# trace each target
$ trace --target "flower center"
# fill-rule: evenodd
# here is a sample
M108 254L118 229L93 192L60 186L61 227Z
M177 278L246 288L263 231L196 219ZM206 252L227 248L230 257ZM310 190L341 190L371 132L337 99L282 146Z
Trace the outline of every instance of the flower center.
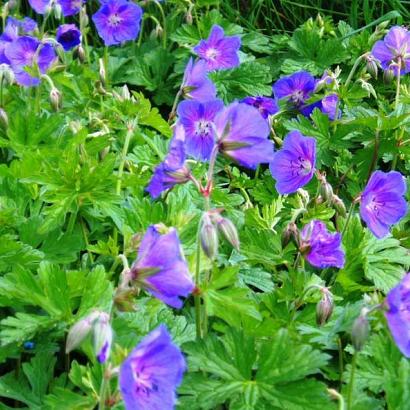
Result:
M298 90L291 94L290 99L290 101L296 105L298 105L302 104L305 100L305 96L303 91L302 90Z
M132 368L133 372L132 372L135 383L135 387L134 388L136 393L140 395L141 394L148 396L153 392L158 392L158 386L155 380L152 376L144 372L144 366L138 369L137 367L138 365L133 363Z
M312 170L312 165L310 161L299 156L297 160L291 161L291 166L293 170L293 172L297 174L298 175L308 175Z
M384 202L382 202L378 201L376 196L373 196L369 202L367 203L366 207L368 211L376 214L377 215L379 214L380 210L384 205Z
M205 54L207 58L207 59L214 60L215 60L218 55L219 54L217 49L213 48L209 48L206 52Z
M116 13L114 13L109 17L108 22L110 26L115 27L119 25L123 19Z
M199 121L195 123L195 133L196 135L207 136L211 134L212 132L212 127L210 122L205 120L199 120Z

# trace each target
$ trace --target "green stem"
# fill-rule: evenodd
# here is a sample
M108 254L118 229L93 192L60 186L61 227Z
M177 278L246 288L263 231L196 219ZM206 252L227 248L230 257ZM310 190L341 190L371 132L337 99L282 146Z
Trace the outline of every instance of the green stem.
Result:
M354 208L356 203L355 200L353 200L348 213L347 218L342 231L341 234L342 238L345 233L352 216Z
M198 225L197 240L196 258L195 279L195 283L199 292L200 286L200 269L201 249L200 234L201 224L201 220ZM202 337L201 326L201 298L199 294L195 294L194 298L195 308L196 338L199 339Z
M347 410L351 410L353 386L354 384L354 379L356 367L356 362L357 352L355 351L352 358L350 373L350 378L347 391Z
M90 250L88 249L89 245L86 226L85 227L85 222L83 218L80 219L83 236L86 245L88 256L89 254L90 261L92 265L94 263L94 259L92 254Z
M175 97L171 111L169 115L169 119L168 122L171 122L174 118L176 114L177 105L181 96L183 91L182 90L182 85L181 87L178 91Z
M399 105L400 93L401 73L400 75L401 69L401 64L399 60L397 79L396 86L395 102L394 107L395 111L397 111ZM396 169L398 158L398 153L397 151L394 155L391 169L394 170ZM397 141L397 130L395 134L396 139ZM400 140L399 138L398 143Z
M368 173L367 180L369 180L372 173L377 163L378 158L379 146L379 130L376 130L375 135L374 147L372 159L370 164Z
M338 339L338 347L339 365L339 380L340 388L342 387L343 381L343 372L344 366L343 361L343 357L342 342L340 336Z
M164 11L160 3L156 0L153 2L156 4L160 11L162 19L163 25L162 23L163 33L162 37L163 43L163 49L166 49L167 45L167 34L166 19Z
M347 88L351 81L361 61L364 57L367 54L362 54L364 55L360 55L356 60L351 70L345 83L345 87Z
M121 161L118 170L116 186L116 194L119 195L121 194L122 182L123 174L126 158L128 151L131 138L133 136L134 132L134 127L130 126L127 131L121 155ZM118 239L118 231L116 227L115 227L113 233L113 237L114 243L116 246Z
M117 176L116 193L118 196L121 193L122 181L123 174L126 158L128 151L130 142L132 137L134 133L134 127L130 127L127 131L123 148L121 155L121 161L119 167Z
M395 102L394 109L397 110L399 105L400 93L401 76L400 71L401 73L401 65L399 62L398 71L396 86Z

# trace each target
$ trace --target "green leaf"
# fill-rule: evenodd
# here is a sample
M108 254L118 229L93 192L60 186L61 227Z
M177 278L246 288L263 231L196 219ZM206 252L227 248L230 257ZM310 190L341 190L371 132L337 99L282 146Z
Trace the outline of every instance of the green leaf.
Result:
M257 62L250 62L248 63L242 63L239 67L228 70L223 70L212 72L210 76L217 88L219 97L228 102L248 96L259 95L271 95L272 92L271 85L272 80L269 67Z

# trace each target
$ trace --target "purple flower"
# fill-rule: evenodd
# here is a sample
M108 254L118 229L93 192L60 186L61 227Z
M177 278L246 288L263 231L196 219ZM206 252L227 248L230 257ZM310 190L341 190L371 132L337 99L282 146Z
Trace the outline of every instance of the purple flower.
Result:
M340 109L338 109L338 103L339 99L337 94L329 94L322 99L309 105L301 106L300 111L304 116L308 117L311 115L315 108L317 108L329 117L330 121L340 117L341 113ZM337 115L335 114L337 109Z
M341 234L337 232L333 234L328 231L325 224L321 221L317 220L313 220L302 229L301 234L301 250L308 262L312 265L319 268L334 267L343 268L345 261L345 255L341 247Z
M140 342L129 355L122 364L120 368L119 381L121 393L124 401L126 410L170 410L174 409L176 402L176 397L175 390L181 383L186 367L185 359L179 348L174 344L167 330L166 326L162 324L145 337Z
M403 355L410 358L410 273L407 273L399 284L390 291L387 296L387 305L388 309L385 314L390 331L396 344Z
M312 75L305 71L300 71L288 76L283 77L276 81L272 88L276 99L285 99L296 108L299 109L304 105L306 100L310 98L315 89L316 81Z
M263 118L267 119L271 115L276 114L279 110L277 103L274 99L266 97L260 96L255 97L247 97L241 100L240 102L250 105L258 109Z
M216 97L216 90L215 86L212 81L208 77L207 69L207 65L204 60L200 60L194 63L191 57L185 69L182 86L184 92L184 96L194 99L200 102L203 102L215 99Z
M238 53L241 43L240 37L236 36L227 36L225 37L223 28L218 25L214 25L207 40L201 40L198 45L194 47L193 51L201 58L206 61L208 70L228 69L240 65Z
M34 69L35 62L38 66L40 74L45 74L56 59L56 55L53 47L49 44L43 44L35 38L27 36L22 36L8 45L5 50L5 56L10 62L10 64L14 72L17 83L24 86L37 86L40 82L40 78L34 76L28 73L25 69L30 68Z
M28 0L30 5L35 11L36 13L41 14L45 14L48 7L51 6L51 0Z
M187 100L179 103L177 111L180 122L184 128L185 132L185 146L187 154L199 160L208 161L215 143L214 119L216 115L224 106L222 100L214 100L202 103L194 100Z
M174 136L170 144L169 151L163 162L156 167L152 178L146 190L155 200L162 192L173 187L174 185L187 182L190 177L190 170L185 165L184 129L179 122L175 127Z
M180 242L175 228L166 228L162 225L151 225L148 229L142 240L139 250L137 259L132 266L131 271L134 279L143 286L153 295L165 303L175 308L182 308L182 303L181 297L186 297L192 292L195 287L190 275L187 264L182 254Z
M84 0L58 0L58 4L60 5L62 9L62 13L65 17L74 15L78 13L81 9L82 4L86 1Z
M101 7L92 17L97 29L99 35L103 40L106 46L119 44L136 39L140 30L140 24L143 12L141 7L132 2L125 0L109 0L102 5Z
M21 20L16 19L8 16L6 26L3 33L0 36L0 64L10 64L10 62L5 55L5 50L8 44L13 41L17 40L20 35L30 34L38 28L36 22L30 18L26 17Z
M404 177L398 172L392 171L385 173L381 171L375 171L371 176L365 189L361 195L360 202L360 214L370 230L377 238L381 238L385 236L389 233L390 226L398 222L407 213L407 204L403 197L406 191L406 186Z
M243 103L234 102L222 110L215 118L215 124L218 140L219 150L243 166L254 169L261 163L270 163L273 155L273 144L268 138L270 130L266 120L261 115L257 109L253 107Z
M273 154L272 162L270 164L270 170L273 177L276 181L276 189L281 194L289 194L295 192L301 187L307 184L312 178L315 170L316 152L316 142L315 138L303 136L299 131L291 131L285 138L281 149Z
M76 14L80 11L81 7L85 0L57 0L55 3L61 7L62 13L65 17L71 16ZM49 8L52 4L51 0L29 0L30 6L39 14L45 14Z
M59 26L56 33L56 39L62 46L65 51L68 51L73 48L77 46L81 43L81 31L77 28L75 24L64 24Z
M374 45L371 52L374 57L379 60L381 65L384 70L392 69L397 77L399 65L400 65L400 75L410 72L410 34L407 29L399 26L394 26L389 31L383 40L377 41Z

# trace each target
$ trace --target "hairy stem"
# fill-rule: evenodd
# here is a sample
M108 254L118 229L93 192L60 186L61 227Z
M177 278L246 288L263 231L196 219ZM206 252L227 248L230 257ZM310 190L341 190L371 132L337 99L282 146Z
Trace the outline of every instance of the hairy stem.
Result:
M356 362L357 352L355 351L352 358L350 373L350 378L347 390L347 410L351 410L352 406L352 394L353 390L355 373L356 367Z

